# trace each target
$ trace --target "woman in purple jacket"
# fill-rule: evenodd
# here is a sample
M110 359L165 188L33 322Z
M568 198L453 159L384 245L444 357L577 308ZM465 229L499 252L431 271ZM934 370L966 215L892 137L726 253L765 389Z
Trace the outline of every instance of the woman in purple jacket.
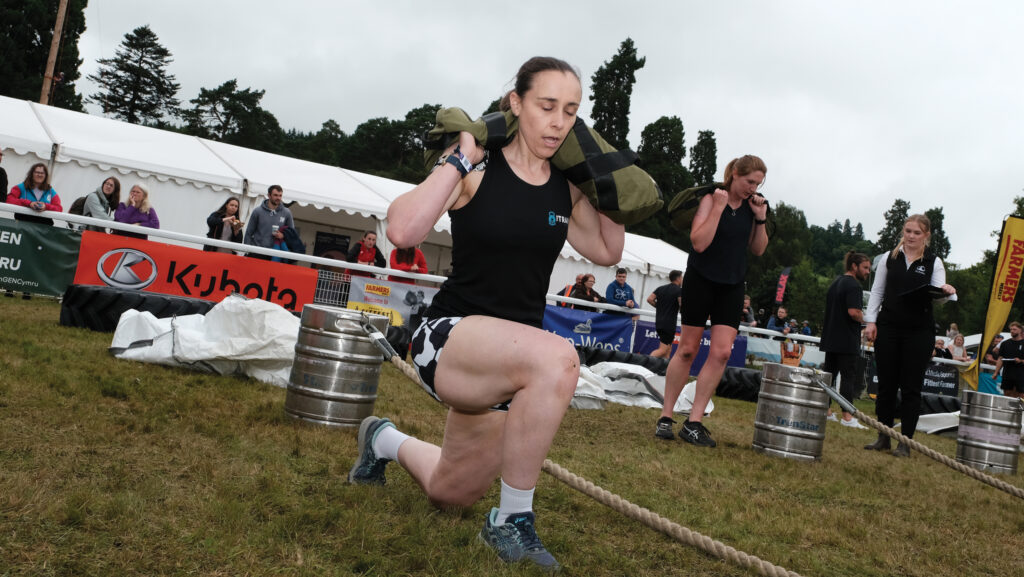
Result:
M116 222L158 229L160 228L158 217L154 209L150 206L148 190L142 184L136 184L131 188L127 204L122 202L118 204L114 217ZM133 233L112 229L113 233L140 239L148 239L147 235L143 234Z

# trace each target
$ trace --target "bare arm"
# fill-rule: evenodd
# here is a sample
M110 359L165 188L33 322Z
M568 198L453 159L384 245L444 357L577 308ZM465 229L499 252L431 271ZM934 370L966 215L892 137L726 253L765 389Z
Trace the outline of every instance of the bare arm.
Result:
M657 301L655 294L652 292L648 297L646 302L652 306L656 307L656 299Z
M751 234L749 245L751 251L754 255L759 256L763 255L767 247L768 240L766 224L759 224L755 221ZM766 220L767 214L767 202L762 196L754 195L748 201L754 214L755 220L760 221Z
M707 249L713 240L723 211L728 199L728 193L720 188L702 197L693 221L690 236L694 250L699 253Z
M567 235L567 239L571 246L583 256L595 264L603 266L610 266L620 263L624 243L624 225L617 224L599 212L583 197L583 193L574 185L570 184L573 206Z
M449 164L444 164L432 171L422 183L393 201L388 208L388 220L387 237L396 247L403 248L414 246L424 241L432 228L446 211L453 207L462 196L474 192L480 181L480 172L471 172L464 180L457 169ZM474 165L483 159L483 150L476 145L473 136L466 132L460 134L460 149ZM446 153L451 153L453 146Z
M848 308L847 311L850 318L859 323L863 323L863 313L862 309L858 308Z

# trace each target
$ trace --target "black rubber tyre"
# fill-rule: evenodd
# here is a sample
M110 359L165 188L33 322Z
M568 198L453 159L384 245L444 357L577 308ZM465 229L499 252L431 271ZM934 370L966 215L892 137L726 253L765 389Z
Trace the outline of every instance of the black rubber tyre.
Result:
M761 383L761 372L757 370L727 366L715 393L716 396L753 402L757 402Z
M159 318L193 314L206 314L216 303L204 300L123 289L86 285L70 285L64 294L59 321L62 326L79 327L101 332L114 332L121 314L132 309L148 312Z
M921 400L921 414L930 414L956 412L960 410L961 403L959 398L947 395L942 395L927 393L922 393Z
M616 362L632 364L641 366L659 375L664 375L668 364L668 360L643 354L612 350L599 347L576 347L582 364L589 366L604 362Z

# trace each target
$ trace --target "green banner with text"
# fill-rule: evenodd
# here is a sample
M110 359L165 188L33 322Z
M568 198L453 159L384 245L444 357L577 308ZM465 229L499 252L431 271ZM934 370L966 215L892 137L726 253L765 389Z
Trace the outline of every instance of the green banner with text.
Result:
M59 297L72 282L76 270L81 234L70 230L39 224L0 219L0 289Z

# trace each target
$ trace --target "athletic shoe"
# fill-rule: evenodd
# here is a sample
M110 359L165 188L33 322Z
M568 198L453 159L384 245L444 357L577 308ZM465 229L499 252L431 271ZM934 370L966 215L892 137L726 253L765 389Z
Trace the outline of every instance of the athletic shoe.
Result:
M678 436L685 441L699 446L714 447L718 444L711 438L709 431L703 426L701 422L693 422L685 420Z
M369 416L362 421L358 434L358 446L360 450L360 455L351 469L348 476L348 482L356 484L369 484L384 485L386 481L385 474L385 468L390 459L378 459L373 449L373 442L377 434L386 427L395 427L387 418L382 419L374 416Z
M656 426L655 437L668 440L675 440L675 435L672 428L676 421L668 417L660 417Z
M864 426L859 423L858 419L854 418L849 419L851 420L840 420L840 424L843 426L867 431L868 427Z
M830 421L838 422L840 421L835 414L836 413L832 413L827 415L827 420Z
M534 525L535 515L531 512L517 513L510 515L504 524L496 525L496 519L499 509L492 508L477 539L496 551L499 557L504 561L510 563L529 560L545 570L558 571L561 567L554 558L545 548L536 533Z

